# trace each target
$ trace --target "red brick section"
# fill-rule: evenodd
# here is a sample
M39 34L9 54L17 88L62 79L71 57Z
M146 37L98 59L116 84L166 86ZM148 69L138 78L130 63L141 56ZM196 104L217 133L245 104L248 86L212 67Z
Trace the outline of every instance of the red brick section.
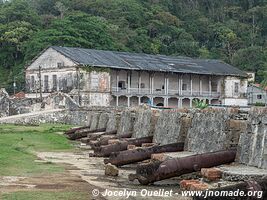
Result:
M149 147L157 145L154 143L142 143L142 147Z
M151 157L152 160L164 161L165 160L169 157L167 156L163 153L158 153L156 154L152 154Z
M222 176L222 171L220 169L216 168L202 168L201 171L201 175L211 181L215 181L220 179Z
M128 145L127 148L129 150L135 149L137 147L134 145Z
M180 180L180 185L181 189L186 190L195 190L193 191L198 190L198 191L200 190L204 190L208 189L208 184L200 182L199 180L182 180L181 182Z

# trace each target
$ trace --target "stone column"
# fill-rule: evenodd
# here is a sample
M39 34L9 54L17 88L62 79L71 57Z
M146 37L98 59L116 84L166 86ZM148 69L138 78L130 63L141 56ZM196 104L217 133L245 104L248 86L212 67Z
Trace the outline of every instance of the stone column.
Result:
M183 83L183 76L181 75L180 79L181 77L181 83L180 87L181 91L181 95L183 95L183 87L182 89Z
M211 86L212 88L211 83L211 76L209 76L209 96L213 95L212 94L212 89Z
M131 72L129 71L127 72L127 76L128 88L127 86L128 90L128 93L131 93L131 90L130 92L131 88L131 82L130 78L131 76Z
M167 84L166 89L167 89L166 92L167 96L169 93L169 76L167 74L166 82L166 86Z
M119 98L120 97L116 96L116 104L117 108L119 104Z
M199 79L199 83L200 91L200 95L202 95L202 78L200 74Z
M192 98L190 98L190 108L192 108Z
M138 92L140 95L141 91L141 76L139 71L138 73Z
M178 84L177 82L178 86L177 84L178 87L178 93L180 96L180 75L178 73L177 76Z
M192 97L193 94L193 84L192 75L190 75L190 88L191 86L190 91Z
M138 105L141 105L141 97L138 97Z
M153 72L151 79L151 94L155 93L154 92L154 74Z
M130 98L131 97L127 96L127 106L130 107Z
M151 103L151 105L154 105L154 98L152 97L150 97Z
M116 90L118 93L119 89L118 85L119 83L119 72L120 71L116 70Z

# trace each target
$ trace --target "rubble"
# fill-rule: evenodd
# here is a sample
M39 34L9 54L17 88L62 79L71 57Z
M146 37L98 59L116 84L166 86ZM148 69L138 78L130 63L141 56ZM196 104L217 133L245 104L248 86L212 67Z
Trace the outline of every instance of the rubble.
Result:
M216 168L202 168L201 171L201 175L211 181L215 181L221 179L222 177L222 171L220 169Z
M105 175L110 176L118 176L119 175L119 171L117 167L109 163L105 165Z

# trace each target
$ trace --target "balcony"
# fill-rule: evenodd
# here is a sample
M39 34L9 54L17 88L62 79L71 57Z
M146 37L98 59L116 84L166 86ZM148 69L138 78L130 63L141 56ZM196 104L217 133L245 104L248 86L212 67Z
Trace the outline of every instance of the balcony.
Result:
M163 89L156 89L151 92L149 88L128 88L112 87L112 89L111 93L115 95L122 95L141 96L147 95L154 96L161 96L180 97L206 97L219 98L221 95L221 93L212 91L213 92L205 91L201 91L203 92L197 91L184 91L180 92L177 90L168 90L167 94L166 91Z

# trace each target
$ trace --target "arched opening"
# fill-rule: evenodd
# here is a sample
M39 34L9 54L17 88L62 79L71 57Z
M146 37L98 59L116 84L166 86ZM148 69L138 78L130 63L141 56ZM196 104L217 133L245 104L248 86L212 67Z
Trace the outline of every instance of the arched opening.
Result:
M220 99L212 99L211 101L211 105L220 105L222 103L218 100Z
M149 97L145 96L141 97L141 103L147 104L148 102L149 104Z
M159 106L164 106L164 98L160 97L155 97L153 101L154 103L154 105Z
M118 100L118 106L121 106L126 107L128 102L128 100L126 96L120 96Z
M174 97L168 99L168 106L171 107L178 107L178 99L176 98L172 98Z
M138 106L138 97L137 96L133 96L131 97L130 98L130 106L134 106L132 107L137 106Z
M187 108L191 107L190 106L190 99L188 98L186 98L182 100L182 107Z

